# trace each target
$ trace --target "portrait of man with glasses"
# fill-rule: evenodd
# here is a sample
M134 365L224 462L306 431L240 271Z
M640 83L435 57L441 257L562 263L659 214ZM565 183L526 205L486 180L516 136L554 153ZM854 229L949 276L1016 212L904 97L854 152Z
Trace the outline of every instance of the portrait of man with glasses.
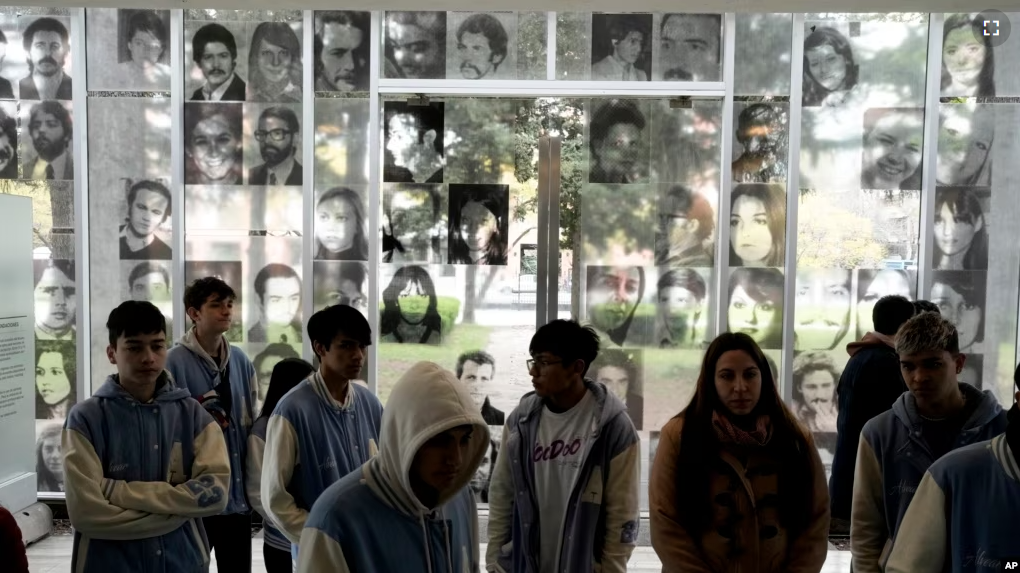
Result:
M299 133L299 125L297 114L288 107L277 106L265 109L260 115L257 128L254 133L263 162L248 171L248 185L302 185L302 165L296 160L297 140Z

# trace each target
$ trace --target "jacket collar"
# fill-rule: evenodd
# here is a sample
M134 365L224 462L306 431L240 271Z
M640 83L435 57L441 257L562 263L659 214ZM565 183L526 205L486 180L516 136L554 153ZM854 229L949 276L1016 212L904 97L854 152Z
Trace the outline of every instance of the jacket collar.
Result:
M979 429L992 422L1003 411L997 399L989 390L983 392L968 384L960 383L960 388L968 402L977 403L977 407L962 427L961 432ZM919 428L922 424L922 420L917 408L916 401L911 392L907 391L902 394L893 405L893 411L896 418L904 425L912 430Z

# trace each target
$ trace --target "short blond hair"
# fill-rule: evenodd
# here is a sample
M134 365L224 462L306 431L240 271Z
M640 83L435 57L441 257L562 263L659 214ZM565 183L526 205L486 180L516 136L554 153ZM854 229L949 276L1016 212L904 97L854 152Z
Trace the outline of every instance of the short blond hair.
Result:
M959 354L959 338L957 330L953 323L934 312L926 311L916 315L903 324L898 331L896 337L896 350L899 355L911 355L928 352L948 352L953 355Z

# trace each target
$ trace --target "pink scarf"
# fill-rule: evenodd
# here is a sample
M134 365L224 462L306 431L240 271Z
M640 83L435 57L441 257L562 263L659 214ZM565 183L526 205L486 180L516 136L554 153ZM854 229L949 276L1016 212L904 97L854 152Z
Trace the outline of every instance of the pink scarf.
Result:
M771 436L771 427L769 415L761 415L757 419L755 428L749 432L742 429L733 424L727 417L714 411L712 415L712 424L719 442L743 446L763 446L768 443Z

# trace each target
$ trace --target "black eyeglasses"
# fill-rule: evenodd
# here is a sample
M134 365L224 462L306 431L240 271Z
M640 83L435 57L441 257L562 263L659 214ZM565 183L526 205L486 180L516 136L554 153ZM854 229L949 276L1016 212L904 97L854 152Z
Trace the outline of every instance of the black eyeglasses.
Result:
M562 364L564 361L550 361L542 360L528 359L526 363L529 373L537 365L539 368L541 370L548 366L558 364Z
M281 128L269 130L270 131L260 130L254 132L256 140L260 141L264 141L267 137L273 141L278 142L282 141L292 133L291 131Z

